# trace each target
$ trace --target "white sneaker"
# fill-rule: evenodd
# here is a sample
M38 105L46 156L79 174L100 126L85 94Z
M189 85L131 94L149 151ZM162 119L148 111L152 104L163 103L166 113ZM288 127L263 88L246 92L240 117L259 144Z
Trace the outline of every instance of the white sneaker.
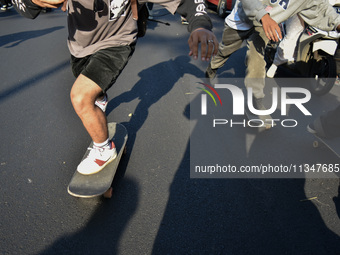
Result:
M105 92L103 99L99 100L98 99L95 101L95 105L99 107L103 112L105 112L107 107L108 101L108 97L106 93Z
M77 170L80 173L84 175L89 175L97 173L102 170L105 166L111 162L116 158L117 154L116 150L115 145L111 140L110 142L110 147L100 148L94 146L93 148L89 148L90 151L87 157L78 165Z
M267 71L267 77L272 78L274 77L277 69L277 66L274 64L273 63Z

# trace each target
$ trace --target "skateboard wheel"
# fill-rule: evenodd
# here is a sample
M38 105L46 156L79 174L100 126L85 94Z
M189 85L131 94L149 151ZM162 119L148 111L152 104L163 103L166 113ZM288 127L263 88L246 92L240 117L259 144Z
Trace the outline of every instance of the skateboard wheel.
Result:
M107 191L103 194L104 198L111 198L113 193L113 190L111 186Z
M127 154L127 147L125 145L123 152L124 155Z
M313 143L313 147L316 148L320 147L319 146L319 145L318 141L314 141Z

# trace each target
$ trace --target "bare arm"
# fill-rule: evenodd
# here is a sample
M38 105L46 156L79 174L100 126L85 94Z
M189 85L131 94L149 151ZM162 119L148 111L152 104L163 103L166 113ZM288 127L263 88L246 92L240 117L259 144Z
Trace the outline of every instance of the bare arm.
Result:
M276 42L282 39L281 29L280 28L276 22L271 18L269 14L265 14L261 19L262 26L268 39Z
M68 2L64 0L32 0L33 3L41 7L46 8L58 8L64 4L64 2Z
M201 61L210 61L211 56L217 54L218 48L218 41L216 37L212 31L212 23L207 13L206 9L205 0L182 0L176 11L178 13L188 19L189 23L188 29L191 33L188 42L190 50L189 52L189 56L193 56L195 60L198 58L199 44L201 44Z
M278 41L282 39L282 37L281 30L276 21L273 20L270 16L261 2L257 0L241 0L243 10L247 17L251 20L256 20L261 22L263 28L268 39L274 41Z

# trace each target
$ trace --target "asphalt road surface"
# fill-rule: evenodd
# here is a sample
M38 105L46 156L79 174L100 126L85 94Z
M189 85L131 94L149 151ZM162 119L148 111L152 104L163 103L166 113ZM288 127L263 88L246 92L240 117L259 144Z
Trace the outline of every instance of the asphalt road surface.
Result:
M197 82L202 80L207 63L188 58L187 28L180 23L180 17L170 15L162 8L155 6L154 18L170 23L170 26L150 21L147 35L139 40L135 54L109 93L110 100L107 111L108 120L123 123L129 132L127 155L123 157L113 184L114 194L111 200L102 198L86 199L74 198L67 193L67 186L90 141L71 105L69 95L74 80L69 63L69 54L66 43L67 33L66 15L59 10L40 15L36 20L24 19L13 10L0 13L1 24L0 33L0 116L1 120L0 177L0 254L300 254L340 254L340 203L338 178L310 178L307 173L291 178L190 178L190 134L199 129L189 117L189 104L200 98ZM314 137L306 132L306 125L316 116L339 103L340 88L335 86L327 96L311 98L307 106L314 116L304 116L298 111L292 112L294 118L299 118L299 125L291 129L276 127L266 132L256 132L249 128L234 128L219 137L228 150L225 157L236 165L252 165L269 162L274 158L283 164L296 163L339 162L332 152L324 148L316 149L312 147ZM244 60L245 48L241 48L218 73L219 77L229 79L245 76ZM222 38L223 20L211 12L217 38ZM206 158L213 158L214 152L202 139L201 150L205 150Z

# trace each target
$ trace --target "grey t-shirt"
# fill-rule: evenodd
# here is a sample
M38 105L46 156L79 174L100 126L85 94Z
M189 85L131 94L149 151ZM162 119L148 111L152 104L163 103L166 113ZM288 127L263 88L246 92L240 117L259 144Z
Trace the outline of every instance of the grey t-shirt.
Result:
M78 58L84 57L90 55L99 50L105 48L132 44L137 38L137 21L133 20L130 2L129 0L103 0L104 4L103 9L96 12L94 10L94 1L82 0L76 1L68 1L68 25L69 31L68 42L68 46L71 54ZM152 0L151 2L160 4L167 8L171 13L175 13L177 8L180 3L180 0ZM139 3L149 2L140 0Z

